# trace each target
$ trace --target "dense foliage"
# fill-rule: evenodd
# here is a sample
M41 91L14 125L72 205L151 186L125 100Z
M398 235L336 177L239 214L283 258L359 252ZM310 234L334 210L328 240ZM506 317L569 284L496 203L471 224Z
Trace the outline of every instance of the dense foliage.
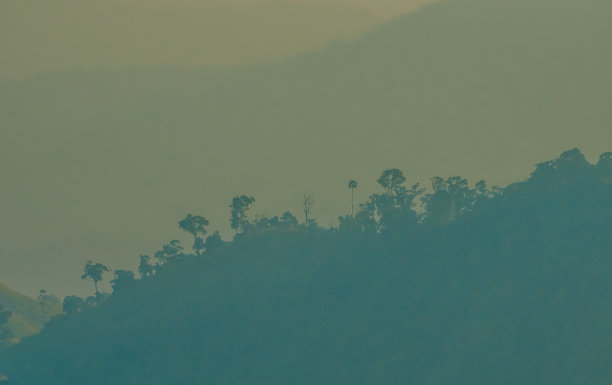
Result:
M609 384L612 374L609 358L612 351L612 153L603 154L594 166L577 150L569 150L555 160L539 164L528 180L492 190L483 181L470 188L465 178L433 178L431 192L416 185L408 187L400 170L386 170L378 181L383 191L371 196L353 216L341 217L338 228L321 228L313 221L301 225L291 213L250 222L245 214L247 205L232 204L232 219L238 218L234 242L223 242L216 233L196 245L193 255L171 242L158 255L156 264L149 256L141 256L140 279L130 272L115 272L113 295L69 304L68 314L53 321L39 334L9 349L0 358L0 372L7 374L10 384L335 384L424 384L517 385ZM205 233L206 218L188 216L181 226L195 235ZM201 223L198 233L188 224Z

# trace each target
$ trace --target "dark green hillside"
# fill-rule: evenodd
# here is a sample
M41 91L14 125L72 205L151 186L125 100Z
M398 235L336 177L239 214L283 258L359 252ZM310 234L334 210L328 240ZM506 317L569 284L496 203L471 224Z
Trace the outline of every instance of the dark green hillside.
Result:
M125 250L135 254L145 243L158 244L169 230L160 226L191 207L201 207L215 223L226 223L226 198L242 190L259 197L257 211L272 212L281 207L297 211L304 192L326 197L317 201L320 223L328 224L347 208L343 179L349 176L363 182L361 192L374 189L374 176L381 170L395 165L419 181L436 174L484 177L499 185L525 177L524 172L541 157L551 158L568 147L579 146L590 158L604 151L612 140L612 49L612 2L605 0L445 0L398 19L350 44L335 44L321 51L275 64L223 72L209 71L136 70L117 72L77 72L44 74L23 81L0 83L0 172L13 182L5 187L1 211L8 213L0 223L4 247L28 255L49 255L70 258L86 254L98 259L117 254L111 264L118 265ZM87 240L102 232L107 243L93 247ZM41 220L33 223L23 213L34 209ZM67 240L60 246L53 244L52 233ZM31 240L31 233L40 234L40 239Z
M386 190L372 197L353 219L344 217L339 228L329 229L271 221L252 223L231 243L210 247L200 256L184 255L159 267L157 274L123 287L102 303L53 322L39 334L10 349L0 360L0 372L7 374L10 384L243 384L371 384L560 385L579 384L608 385L612 376L609 360L612 349L612 199L612 153L603 154L596 166L588 163L576 149L555 160L539 164L528 180L490 191L482 182L471 188L460 178L433 178L435 192L425 193L407 188L397 170L388 170L379 181ZM423 201L423 213L417 216L411 206Z

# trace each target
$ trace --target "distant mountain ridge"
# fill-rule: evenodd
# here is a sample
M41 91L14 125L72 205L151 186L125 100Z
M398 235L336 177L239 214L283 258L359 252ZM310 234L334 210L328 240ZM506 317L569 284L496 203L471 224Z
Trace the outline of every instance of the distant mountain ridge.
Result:
M220 5L211 9L196 7L182 7L172 2L160 7L104 1L88 2L69 0L59 0L52 3L33 0L26 3L18 0L5 0L0 18L4 33L0 36L0 46L6 59L0 62L0 78L22 78L46 71L62 71L74 69L93 70L119 70L133 68L173 68L177 70L204 68L227 68L272 62L325 46L335 40L352 40L385 21L381 17L350 6L337 4L268 2L247 5Z

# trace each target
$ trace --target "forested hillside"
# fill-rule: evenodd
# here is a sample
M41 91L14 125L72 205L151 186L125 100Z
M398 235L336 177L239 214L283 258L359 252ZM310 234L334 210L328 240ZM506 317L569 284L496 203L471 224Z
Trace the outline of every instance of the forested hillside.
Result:
M339 227L323 228L313 220L300 224L291 213L253 220L247 216L251 196L237 196L232 202L232 226L236 231L234 242L224 243L214 234L204 238L207 221L198 216L187 216L179 226L194 235L194 253L172 241L152 258L141 257L139 280L127 271L115 271L114 292L108 299L101 293L85 301L69 298L68 314L51 322L41 333L2 353L0 367L10 384L106 384L318 384L351 385L364 384L567 385L572 384L609 385L612 374L609 359L612 349L612 153L602 154L597 164L590 164L578 150L570 150L554 160L539 164L528 179L502 188L490 188L482 181L470 186L463 177L432 178L427 190L408 182L400 169L385 170L378 180L380 192L373 195L352 214L341 217Z

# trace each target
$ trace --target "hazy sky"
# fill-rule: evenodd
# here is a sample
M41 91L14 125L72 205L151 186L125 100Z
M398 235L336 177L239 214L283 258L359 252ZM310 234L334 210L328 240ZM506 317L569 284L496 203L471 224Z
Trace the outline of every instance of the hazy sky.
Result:
M341 5L366 10L374 14L389 17L405 13L414 9L415 5L424 4L429 1L423 0L380 0L376 1L364 0L107 0L108 2L120 4L128 4L141 7L156 7L172 5L178 5L199 8L213 8L230 5L235 6L249 6L274 3L297 4L334 5Z
M268 62L292 56L298 53L323 47L336 39L350 40L371 29L385 20L411 10L431 0L387 0L378 2L349 0L283 0L277 1L253 0L245 1L223 0L101 0L94 1L73 0L0 0L0 79L28 76L40 71L77 69L98 70L151 67L194 68L205 66L224 67Z
M326 49L268 65L220 71L183 71L176 68L271 61L324 45L337 38L354 38L391 16L414 6L406 1L254 5L218 8L218 4L178 7L133 0L130 6L94 0L0 0L0 71L5 75L25 75L51 69L66 71L0 82L0 278L0 282L33 296L42 288L58 295L91 293L92 287L78 278L88 258L118 268L134 268L140 253L153 253L170 239L179 238L189 247L189 237L180 232L176 223L187 213L206 215L211 221L211 231L219 229L228 237L229 202L235 194L251 194L257 199L250 216L278 215L288 208L302 220L301 201L304 194L314 194L313 216L326 226L350 210L349 179L358 179L357 201L362 201L377 188L375 181L384 168L402 168L409 182L428 183L429 177L458 175L503 184L526 178L537 162L550 160L571 147L579 147L593 162L601 152L612 150L612 52L610 48L612 2L588 0L589 7L572 0L458 0L435 3L346 44L334 43Z
M0 0L0 79L18 79L49 71L100 71L149 68L190 69L205 67L230 67L272 62L324 47L337 40L352 40L392 18L413 10L432 0L274 0L92 0ZM17 108L33 108L32 122L18 129L10 123L3 124L0 140L13 149L12 139L22 140L29 138L38 144L23 142L22 154L31 150L39 154L28 164L10 165L11 159L4 164L14 189L4 190L10 197L1 230L4 238L11 240L0 246L0 280L33 296L43 287L62 295L75 291L84 293L89 286L75 279L85 258L104 259L104 255L112 254L126 266L135 262L138 253L154 251L166 234L180 237L174 222L186 211L202 211L190 203L179 208L174 205L160 208L160 212L150 212L140 235L126 230L125 226L143 226L141 221L126 223L148 212L146 205L134 211L119 204L99 211L93 201L78 203L70 197L72 191L102 203L119 190L124 198L136 199L125 187L111 186L117 180L107 180L103 183L113 191L103 192L98 182L82 180L77 186L60 182L73 165L62 162L62 152L46 152L57 142L74 141L72 134L62 134L58 127L68 125L71 118L45 102L37 107L25 102ZM235 190L252 190L257 194L258 187L246 185L242 188L226 186L206 193L221 196L214 204L227 200ZM53 128L45 128L43 111L34 112L38 107L63 115ZM78 146L90 154L102 151L105 145L87 140ZM225 209L219 208L213 216L217 221L215 228L226 229ZM27 235L26 224L35 221L36 241ZM299 209L300 192L291 198L294 211ZM46 170L40 162L48 156L54 171ZM39 268L27 273L29 261L40 261ZM106 99L96 106L103 111L112 107ZM2 111L3 117L10 120L13 116L9 108ZM56 87L45 89L44 93L62 91ZM308 191L315 192L314 183L309 181ZM319 210L326 206L317 198ZM95 168L108 166L99 163Z

